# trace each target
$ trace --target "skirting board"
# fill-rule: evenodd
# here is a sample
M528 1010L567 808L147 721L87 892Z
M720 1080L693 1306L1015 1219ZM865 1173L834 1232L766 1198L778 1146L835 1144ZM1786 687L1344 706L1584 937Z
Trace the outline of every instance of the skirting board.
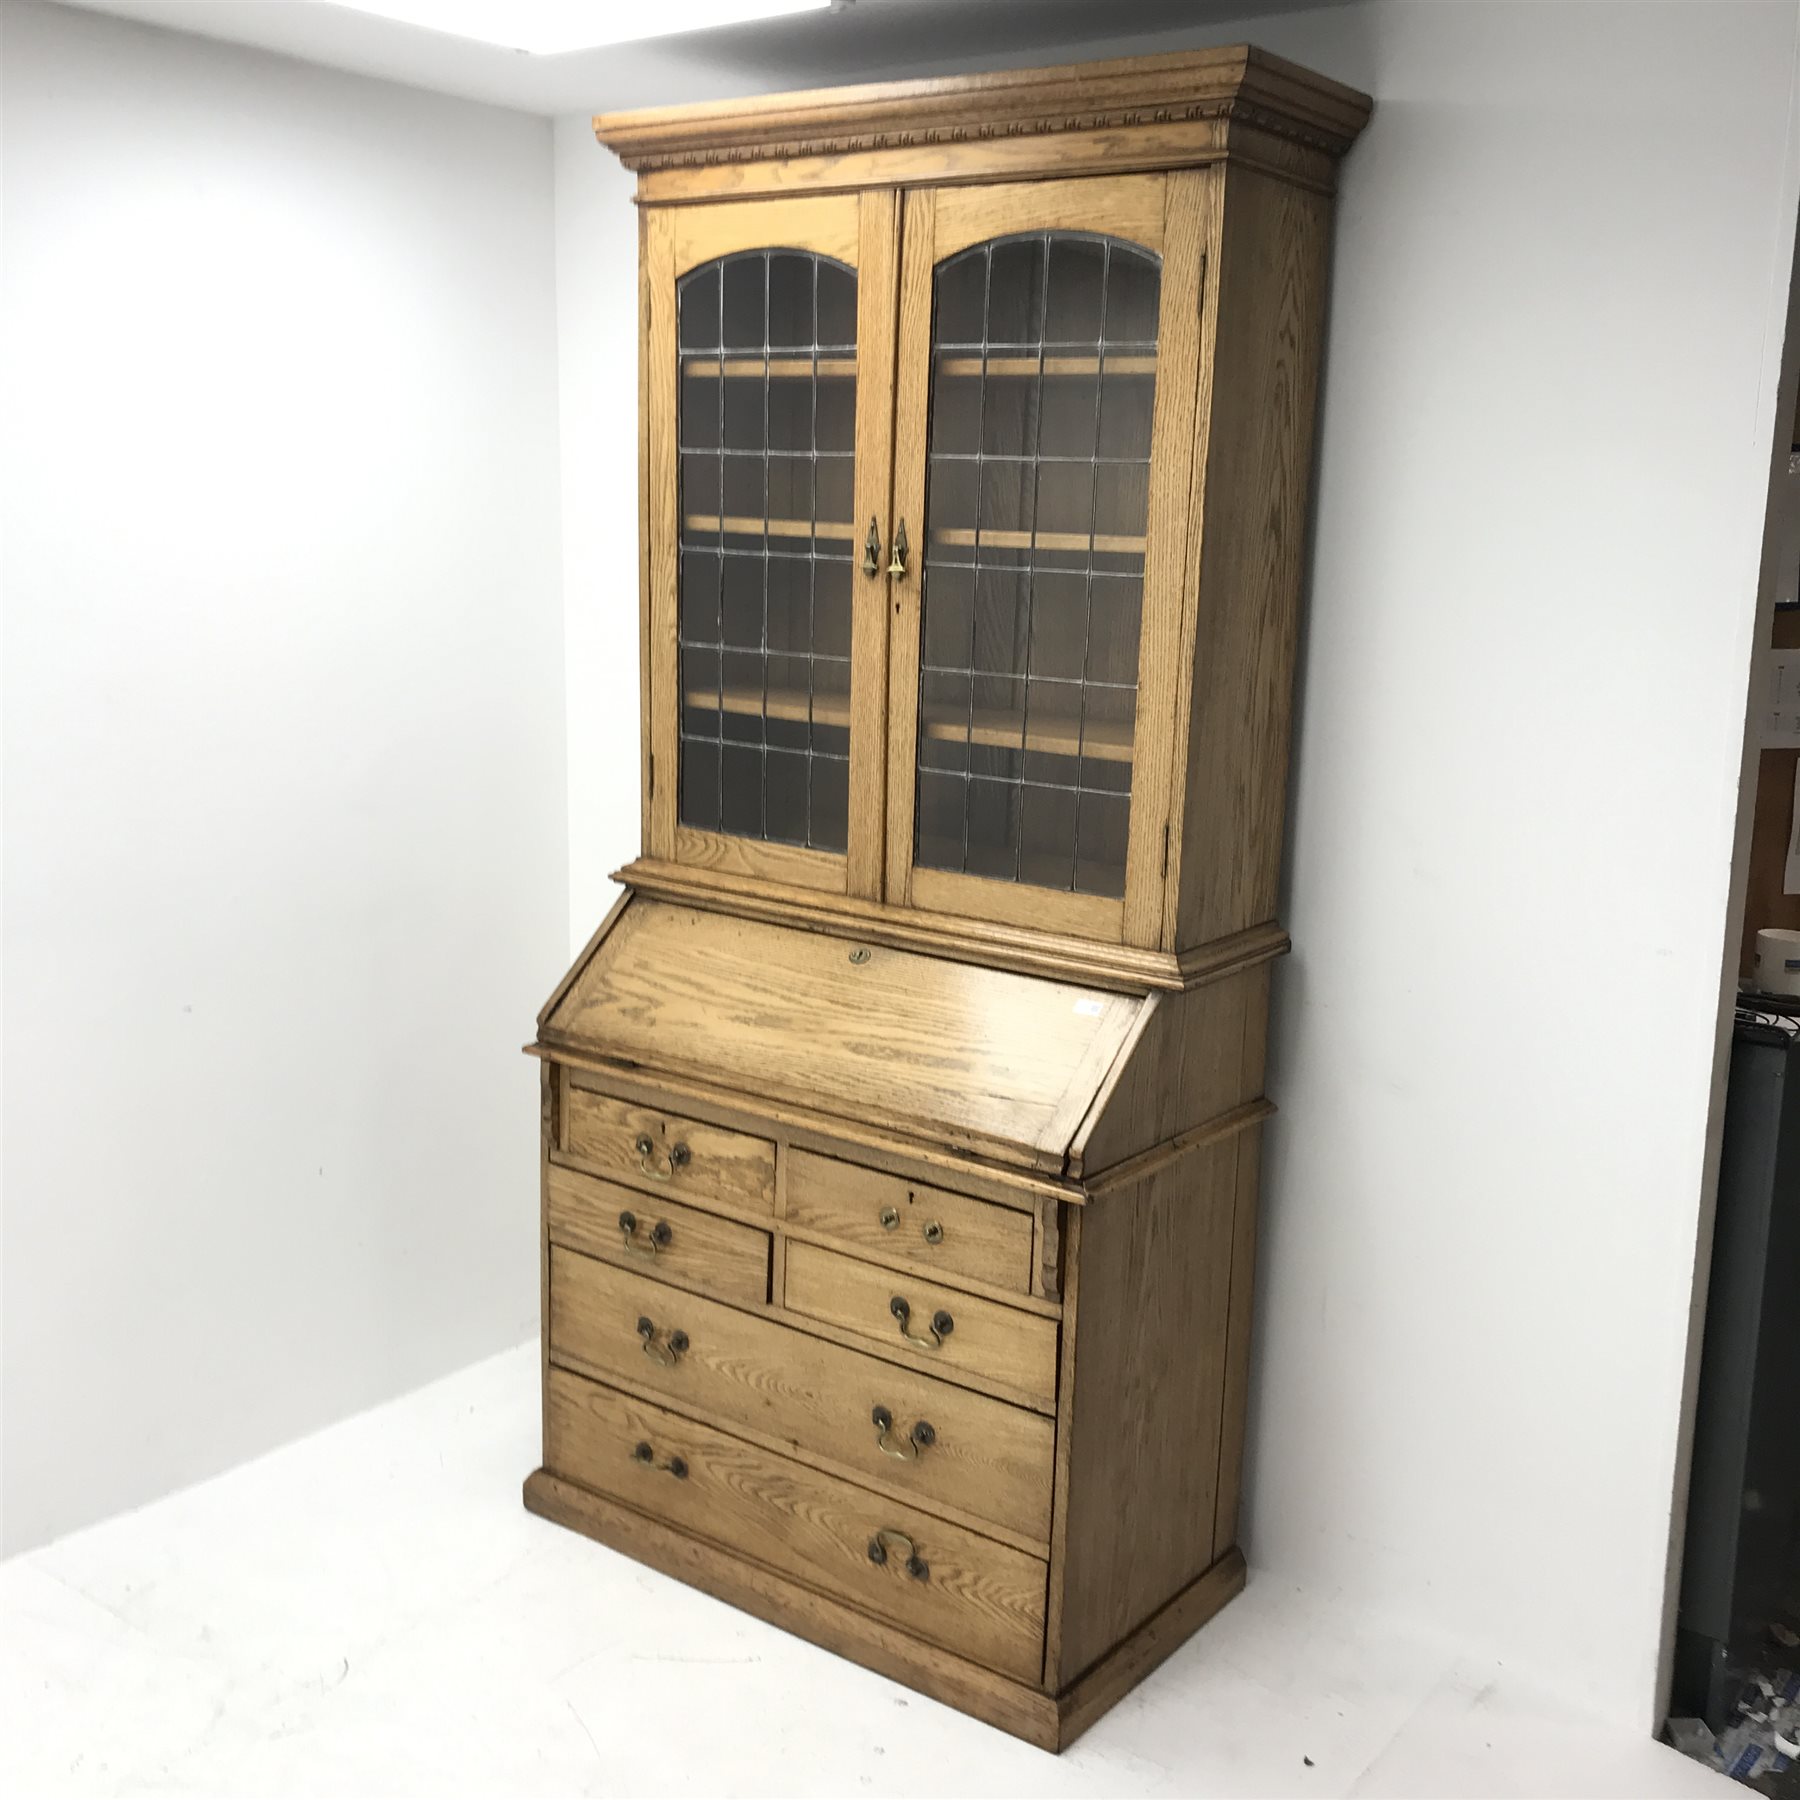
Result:
M526 1509L606 1545L728 1603L1048 1751L1063 1750L1242 1589L1246 1578L1243 1555L1234 1547L1058 1696L1016 1682L778 1575L744 1558L539 1469L523 1484Z

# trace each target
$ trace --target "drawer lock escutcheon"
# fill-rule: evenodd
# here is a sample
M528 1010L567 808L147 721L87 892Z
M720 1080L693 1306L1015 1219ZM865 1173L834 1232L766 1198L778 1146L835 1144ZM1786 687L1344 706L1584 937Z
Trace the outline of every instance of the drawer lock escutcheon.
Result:
M640 1317L635 1326L641 1339L644 1354L661 1367L673 1368L691 1345L685 1330L669 1331L662 1340L658 1340L658 1329L648 1317Z
M905 1437L895 1437L893 1428L894 1423L891 1411L883 1405L876 1405L872 1412L872 1421L878 1430L877 1445L883 1453L897 1460L912 1462L917 1460L922 1452L936 1442L935 1429L928 1421L919 1420Z
M905 1340L917 1347L935 1350L941 1347L943 1340L952 1332L954 1325L953 1316L947 1311L941 1309L934 1313L924 1335L916 1334L910 1327L911 1304L902 1296L896 1295L890 1299L890 1312L897 1320L900 1333Z
M625 1249L632 1254L652 1260L672 1243L672 1229L666 1221L659 1221L640 1238L637 1234L639 1221L633 1212L627 1210L620 1213L618 1223Z
M878 1566L885 1566L893 1555L904 1558L902 1565L909 1576L918 1581L928 1581L930 1573L929 1566L910 1537L900 1531L885 1528L878 1531L870 1540L868 1546L868 1559Z
M678 1455L673 1455L665 1462L657 1465L652 1445L646 1441L639 1441L632 1451L633 1461L648 1468L655 1468L667 1473L678 1480L685 1480L689 1473L689 1467L685 1459Z
M675 1171L686 1166L691 1158L691 1149L684 1143L677 1143L670 1148L658 1167L658 1146L648 1134L640 1134L635 1140L634 1147L637 1153L640 1172L657 1181L670 1181Z

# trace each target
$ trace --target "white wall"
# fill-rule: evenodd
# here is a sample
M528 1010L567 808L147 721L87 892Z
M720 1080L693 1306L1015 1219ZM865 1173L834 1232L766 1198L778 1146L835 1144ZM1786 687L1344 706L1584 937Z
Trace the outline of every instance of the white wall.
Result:
M1653 1693L1765 483L1796 188L1790 143L1797 10L1790 0L1646 5L1383 0L1115 47L1251 39L1373 91L1379 110L1343 173L1286 913L1297 949L1280 973L1270 1090L1283 1108L1271 1132L1248 1528L1253 1562L1415 1615L1569 1685L1605 1714L1647 1726ZM562 316L627 316L635 226L623 185L594 173L583 120L559 126L562 233ZM571 715L624 708L636 617L621 585L570 668ZM596 805L572 818L574 869L621 861L636 841L624 814ZM592 532L624 540L635 504L621 410L614 482L589 482ZM564 419L620 407L622 376L573 360L565 367ZM578 935L599 904L577 886Z
M535 1318L535 1072L517 1050L561 966L567 923L551 134L547 123L89 16L9 2L4 9L4 586L5 940L4 1499L9 1550L147 1499L531 1334Z
M569 924L571 957L598 925L618 893L608 875L637 854L640 827L640 753L637 380L638 294L634 177L599 150L586 115L555 124L556 253L561 394L561 470L566 722L568 755Z

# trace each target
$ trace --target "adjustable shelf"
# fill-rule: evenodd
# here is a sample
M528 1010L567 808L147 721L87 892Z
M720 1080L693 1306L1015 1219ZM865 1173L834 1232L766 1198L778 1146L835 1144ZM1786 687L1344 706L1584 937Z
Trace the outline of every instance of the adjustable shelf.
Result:
M926 709L922 728L926 738L949 742L967 741L985 747L1020 749L1054 755L1129 763L1133 756L1134 726L1128 722L1088 720L1085 726L1071 718L1029 716L1021 710L976 707L975 711ZM810 719L814 723L847 728L852 720L848 695L812 693L796 689L686 689L682 701L686 708L804 723Z

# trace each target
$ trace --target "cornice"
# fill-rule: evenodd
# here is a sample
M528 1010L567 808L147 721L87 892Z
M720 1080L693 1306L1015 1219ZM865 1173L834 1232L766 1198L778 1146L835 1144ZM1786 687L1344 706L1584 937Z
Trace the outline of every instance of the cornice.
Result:
M594 121L595 134L629 169L652 172L780 159L869 153L1216 120L1238 122L1335 157L1347 150L1372 109L1368 96L1248 46L1228 49L781 95L599 116Z

